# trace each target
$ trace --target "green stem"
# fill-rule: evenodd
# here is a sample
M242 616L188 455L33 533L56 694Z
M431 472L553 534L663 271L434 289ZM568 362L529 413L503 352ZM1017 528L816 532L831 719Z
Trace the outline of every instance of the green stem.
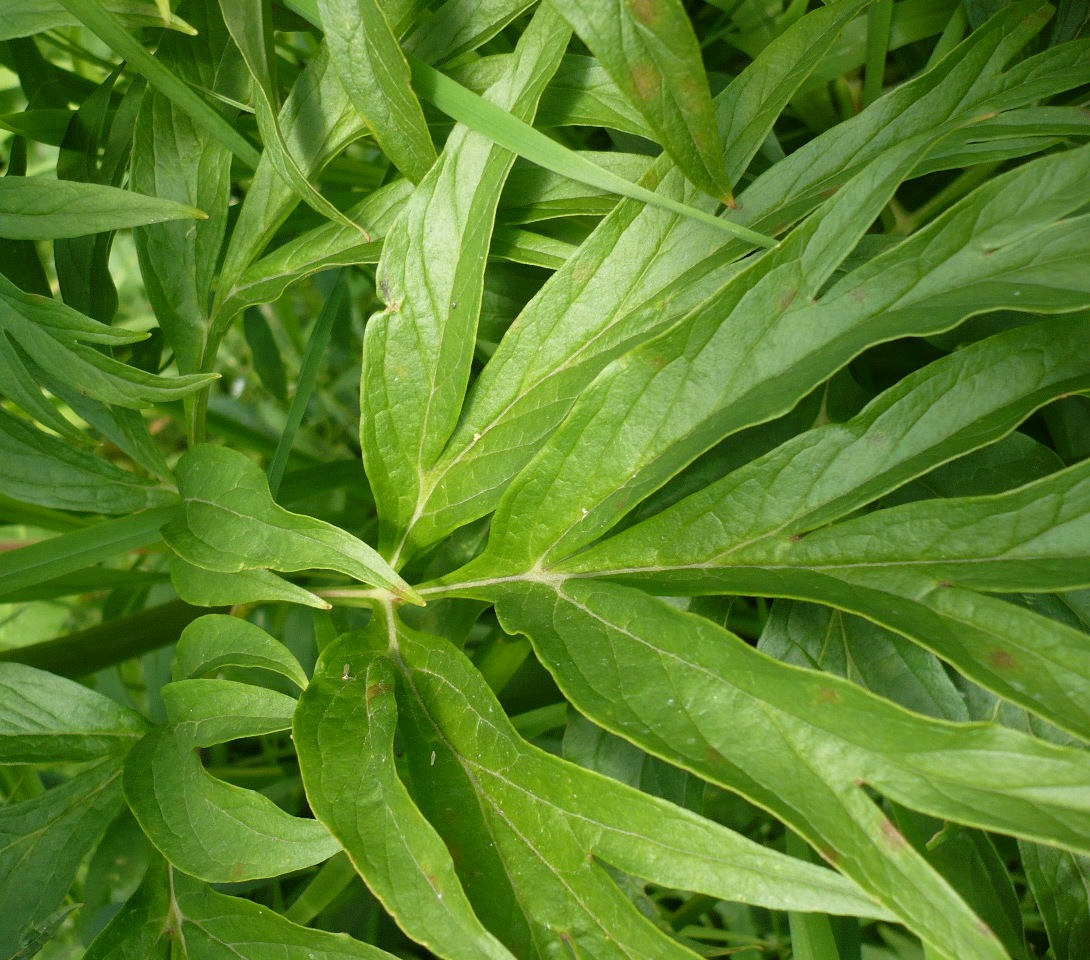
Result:
M862 104L864 108L874 101L881 95L884 83L885 65L889 47L890 32L893 10L893 0L878 0L868 9L867 20L867 35L866 58Z

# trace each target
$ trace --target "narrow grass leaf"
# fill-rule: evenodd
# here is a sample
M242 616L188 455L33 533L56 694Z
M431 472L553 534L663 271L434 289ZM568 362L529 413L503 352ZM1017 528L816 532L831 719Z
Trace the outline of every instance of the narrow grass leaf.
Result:
M630 182L602 168L501 109L489 103L416 58L410 57L414 82L422 97L451 117L477 131L502 146L549 170L595 187L671 211L760 247L775 247L775 240L731 220L715 216L700 209L677 201Z
M0 554L0 597L32 585L84 569L94 564L132 550L152 545L160 540L159 529L177 510L177 506L165 506L154 510L140 512L34 543Z

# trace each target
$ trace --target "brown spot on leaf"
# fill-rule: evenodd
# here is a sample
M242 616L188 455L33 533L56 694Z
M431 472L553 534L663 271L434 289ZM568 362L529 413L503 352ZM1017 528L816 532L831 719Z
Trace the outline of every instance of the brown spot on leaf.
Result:
M1017 666L1017 660L1009 651L998 649L1000 650L994 650L989 654L988 659L992 666L1002 670L1007 670L1012 669Z
M374 683L368 686L366 692L366 699L369 704L378 697L390 691L392 688L391 684L378 682L380 683Z
M777 306L780 311L785 311L789 308L796 298L799 292L797 288L783 291L777 297Z
M820 855L830 864L835 866L838 862L840 858L839 854L834 848L827 846L821 846L817 848Z
M628 7L634 18L647 26L656 26L662 18L662 10L660 4L657 0L628 0Z
M839 702L841 698L840 692L831 687L822 686L818 688L816 696L816 702L824 704L834 704Z
M789 541L794 542L798 542L803 539L803 535L799 533L794 533L789 536Z
M898 849L904 848L907 844L905 837L889 819L883 818L881 825L882 834L891 847Z
M645 102L656 100L660 95L660 77L654 65L648 61L641 61L632 66L630 76L638 97Z

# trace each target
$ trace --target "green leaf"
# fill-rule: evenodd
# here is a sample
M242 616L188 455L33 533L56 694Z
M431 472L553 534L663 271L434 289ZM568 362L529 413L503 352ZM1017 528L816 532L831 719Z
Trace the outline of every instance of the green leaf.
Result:
M0 492L21 501L58 509L110 514L126 514L165 504L175 499L172 493L99 457L90 454L65 441L37 430L7 412L0 410Z
M512 960L512 955L481 925L464 893L446 845L417 808L396 773L393 742L396 713L393 672L383 657L355 654L343 673L342 661L320 658L314 679L300 699L293 730L304 784L311 807L337 838L374 894L412 939L451 960Z
M308 681L305 673L296 659L284 646L254 624L236 617L212 614L200 618L189 625L183 632L176 650L171 677L176 681L207 676L229 666L253 668L270 671L285 677L302 690L306 688Z
M63 374L67 383L88 396L106 403L137 409L151 404L182 398L218 378L217 374L197 374L171 378L158 376L120 362L89 346L96 343L114 345L128 344L145 339L143 335L101 324L52 299L25 293L0 276L0 335L17 345L36 365L27 368L31 375L38 367L55 377ZM9 350L4 352L11 363L17 363L21 355Z
M453 60L487 42L532 5L533 0L480 0L474 4L455 1L441 4L430 18L421 18L406 40L406 48L426 63L435 64Z
M410 86L410 70L381 6L374 0L319 0L321 19L331 57L349 97L374 134L378 143L396 167L415 184L422 179L436 159L436 153L419 103Z
M569 699L596 722L650 751L740 793L779 816L945 957L1006 955L949 887L918 856L862 791L864 783L908 806L943 818L1082 850L1090 846L1090 820L1073 798L1086 789L1090 768L1082 751L1055 747L991 724L953 724L912 715L837 677L791 667L768 659L717 625L625 586L559 578L551 584L492 587L505 629L527 633Z
M279 122L274 53L272 47L271 6L269 0L221 0L220 8L225 22L253 78L253 94L258 125L265 147L264 153L277 173L298 196L320 214L349 228L355 228L364 239L369 239L366 231L351 221L315 189L295 156Z
M451 117L513 152L549 170L593 186L683 215L703 225L739 238L751 245L763 247L775 247L775 240L732 220L717 217L695 206L684 204L639 185L630 183L589 161L586 157L569 150L539 131L478 96L414 57L410 57L414 83L423 98Z
M161 688L168 720L178 741L192 748L203 748L245 737L257 737L290 729L296 702L293 697L271 690L232 680L200 678L175 681Z
M82 570L94 564L131 550L152 545L160 541L159 528L175 513L176 507L168 506L97 524L56 537L43 540L0 554L0 597L32 585Z
M349 100L324 47L308 63L293 85L278 118L278 127L284 139L286 149L304 176L313 177L347 145L366 133L366 125ZM266 247L280 225L300 201L300 196L278 173L270 157L263 156L252 180L229 241L217 286L210 339L215 344L238 311L226 305L242 275ZM367 242L370 237L355 226L338 224L356 234L355 243Z
M396 660L409 767L418 801L452 848L465 852L460 867L480 916L496 931L510 925L511 911L520 911L535 943L546 946L558 939L556 931L569 930L575 952L595 956L627 955L628 950L656 957L676 954L678 949L652 935L597 860L664 887L690 889L715 897L774 908L871 915L882 911L835 874L778 854L681 808L564 761L526 744L516 733L478 671L446 641L398 626ZM331 662L342 654L329 652Z
M1019 847L1028 882L1040 911L1049 939L1051 950L1057 960L1078 960L1090 942L1090 858L1045 846L1022 842Z
M211 286L226 228L231 176L230 151L199 119L154 87L145 92L136 127L131 172L133 189L197 207L208 212L208 218L196 224L170 223L137 229L135 235L143 280L157 320L183 374L199 371L207 328ZM187 84L245 99L245 90L226 56L231 41L214 0L191 3L187 11L199 30L197 38L163 37L155 58Z
M507 492L493 521L488 556L502 558L506 569L570 553L604 532L634 505L707 447L735 430L781 414L850 357L829 326L795 325L795 317L816 308L817 294L913 166L924 144L909 142L872 164L776 249L739 272L706 305L699 307L666 333L629 352L584 393L557 432ZM821 365L821 343L835 343L843 353L829 366ZM848 330L861 324L840 314ZM535 523L528 529L524 518L532 516Z
M420 478L434 463L455 426L469 375L482 296L485 261L496 205L515 156L482 135L460 126L449 138L441 156L418 187L386 239L377 273L378 288L388 307L367 322L361 388L361 440L365 462L383 521L383 545L397 565L400 550L396 535L410 524L419 501ZM519 116L532 117L537 101L567 42L570 31L549 8L542 8L522 38L508 74L489 92L495 101Z
M893 151L832 198L775 251L738 275L707 308L698 308L671 331L629 353L581 399L560 430L508 492L493 523L489 551L528 568L538 558L556 558L582 546L617 522L627 510L714 442L734 432L786 412L797 400L872 342L948 328L968 313L1015 303L1028 310L1061 311L1081 306L1090 296L1068 266L1090 250L1090 219L1060 219L1078 206L1074 184L1090 171L1090 150L1075 150L1033 161L984 186L923 231L849 274L819 296L829 274L892 185L912 163L912 143ZM537 505L549 496L548 520L543 520ZM538 517L528 533L523 517Z
M800 667L810 667L843 676L862 686L915 712L950 720L970 720L964 700L938 658L896 634L862 618L815 604L778 599L760 637L759 648L764 653Z
M0 909L4 918L0 925L0 952L7 957L17 952L23 944L24 936L34 937L34 928L44 922L61 904L74 880L83 859L98 843L109 824L123 808L119 764L114 760L97 765L32 799L0 808Z
M152 843L179 869L210 882L229 882L275 876L322 862L335 854L340 847L321 823L287 814L264 795L229 784L208 775L191 743L169 727L157 727L146 735L126 757L124 787L129 806ZM250 729L264 730L259 722Z
M253 168L258 165L260 154L224 117L191 87L155 58L126 30L121 22L97 0L60 0L66 10L108 46L124 58L147 79L151 86L166 96L217 139L244 163Z
M273 502L266 478L261 469L243 454L230 449L203 444L190 449L177 464L176 474L183 501L183 513L163 527L163 539L187 562L208 570L229 573L255 569L302 570L315 568L335 570L353 578L388 590L398 597L413 603L422 602L413 590L369 546L339 528L308 516L290 513Z
M243 570L230 574L203 569L174 554L169 559L171 582L179 596L187 602L199 606L210 607L281 601L300 604L320 609L329 609L329 604L311 592L288 581L265 569Z
M141 885L89 947L85 960L169 960L183 950L185 956L228 956L244 960L280 960L286 954L316 960L392 960L392 955L346 936L296 925L268 908L239 897L226 896L184 874L157 858L148 870Z
M79 21L60 0L36 0L32 7L19 0L0 0L0 40L29 36L62 27L78 25ZM131 27L163 27L189 34L195 33L194 28L175 15L164 18L158 4L149 0L102 0L103 6Z
M232 288L223 298L221 309L223 316L233 316L251 305L276 301L289 286L299 280L328 268L378 262L382 248L382 240L398 217L406 200L412 192L412 183L400 178L368 194L366 198L347 212L350 219L367 224L372 240L362 240L357 229L344 227L337 223L328 222L296 236L251 265L236 279Z
M680 0L618 0L614 3L588 5L572 0L553 0L558 9L632 103L641 112L658 140L690 181L709 194L732 204L731 186L698 41Z
M0 177L0 236L16 239L45 240L83 235L173 220L202 220L208 215L194 207L105 185L34 177Z
M147 725L139 715L85 686L18 663L0 663L0 764L21 763L81 762L127 751L145 731Z
M494 510L509 480L523 468L597 374L624 350L661 331L715 294L742 267L730 261L748 250L745 245L716 239L699 225L635 201L623 200L528 305L469 393L459 425L423 486L428 496L406 540L409 552L428 546L457 527ZM728 172L737 179L767 136L783 106L835 40L846 18L841 3L802 18L729 86L716 104L729 148ZM710 209L710 203L677 172L668 158L658 158L648 170L643 182L666 196ZM763 211L757 206L751 222L759 221ZM740 212L749 218L751 207L745 202ZM805 184L805 168L795 174Z

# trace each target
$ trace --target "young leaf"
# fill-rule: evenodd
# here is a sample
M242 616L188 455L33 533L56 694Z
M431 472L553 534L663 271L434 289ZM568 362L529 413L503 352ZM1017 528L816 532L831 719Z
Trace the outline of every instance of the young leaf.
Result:
M199 445L189 450L177 464L176 474L183 503L182 513L163 527L163 538L186 561L205 569L227 573L270 568L288 572L315 568L335 570L360 581L390 590L395 596L413 603L423 602L372 548L341 529L308 516L290 513L273 502L265 475L256 464L235 450L209 445Z
M0 236L15 239L45 240L72 237L172 220L203 220L208 214L191 206L101 184L53 180L37 177L0 177Z
M554 4L632 103L640 110L658 140L690 181L711 195L733 203L718 127L696 36L680 0L619 0L615 3L588 5L572 0L554 0Z

